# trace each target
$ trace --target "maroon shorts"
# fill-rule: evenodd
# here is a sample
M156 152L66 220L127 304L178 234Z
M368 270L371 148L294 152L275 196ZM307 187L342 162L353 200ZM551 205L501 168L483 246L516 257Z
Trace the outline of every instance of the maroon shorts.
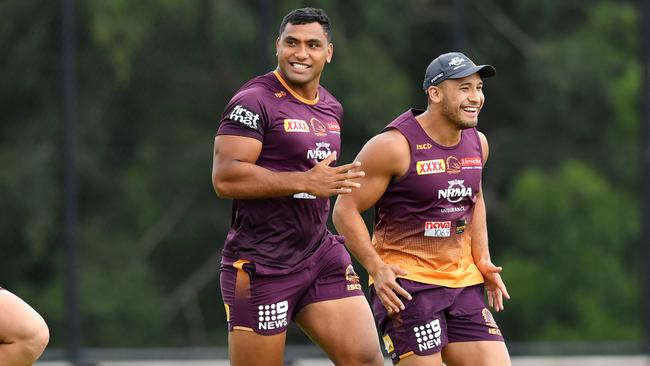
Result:
M225 306L229 330L239 329L253 331L267 336L284 332L295 314L309 304L323 301L355 296L363 296L359 280L352 266L351 259L343 244L334 238L323 245L300 265L288 270L272 268L258 263L222 257L220 273L221 292Z
M483 295L484 288L482 284L459 288L451 288L420 283L404 279L398 279L399 284L412 295L412 300L401 299L406 309L390 317L374 291L374 285L370 289L370 295L373 312L384 341L384 347L395 365L402 359L411 355L428 355L440 352L448 343L470 341L504 341L502 334L491 313L486 307Z

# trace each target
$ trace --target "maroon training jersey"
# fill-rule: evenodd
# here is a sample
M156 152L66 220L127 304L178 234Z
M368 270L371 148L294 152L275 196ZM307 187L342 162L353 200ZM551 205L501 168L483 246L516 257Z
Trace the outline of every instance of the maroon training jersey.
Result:
M304 99L289 87L278 72L274 71L252 79L239 89L225 109L217 134L243 136L257 139L264 144L256 164L267 169L278 172L306 171L335 151L340 157L340 126L343 112L341 104L323 87L319 85L317 97L313 100ZM244 259L279 268L291 268L315 251L320 244L332 235L327 229L327 220L329 209L329 199L315 197L306 193L299 193L292 196L258 199L234 199L232 225L224 245L223 255L235 259Z
M414 281L453 287L465 287L483 282L483 277L474 263L471 252L471 222L476 197L480 189L483 161L480 139L475 128L462 130L461 140L457 145L448 147L438 144L429 137L414 117L423 111L409 110L390 123L384 130L396 129L405 137L410 146L410 165L405 175L391 182L382 197L375 205L375 225L372 242L379 254L385 262L399 265L409 272L405 277Z

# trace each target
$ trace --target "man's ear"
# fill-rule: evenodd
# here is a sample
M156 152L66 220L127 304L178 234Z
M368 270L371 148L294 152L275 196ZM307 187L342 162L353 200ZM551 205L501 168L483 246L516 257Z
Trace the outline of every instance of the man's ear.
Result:
M326 62L329 63L331 62L333 56L334 48L333 44L330 42L329 44L328 42L327 51Z
M442 99L442 90L437 86L432 86L427 89L427 91L428 99L435 103L439 103Z

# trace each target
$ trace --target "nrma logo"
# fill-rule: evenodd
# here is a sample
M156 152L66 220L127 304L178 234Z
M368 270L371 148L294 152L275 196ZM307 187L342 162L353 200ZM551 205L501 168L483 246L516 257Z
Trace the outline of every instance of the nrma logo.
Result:
M331 155L330 144L330 143L321 142L317 142L316 145L316 149L311 149L307 151L307 159L314 159L318 161L321 161L325 159Z
M275 304L265 305L258 305L258 317L259 315L258 329L263 330L277 329L281 328L286 327L288 323L287 318L288 305L288 301L284 300Z
M472 196L472 187L464 187L464 180L450 180L448 188L438 190L438 199L446 199L452 203L456 203L460 201L465 197L469 197Z

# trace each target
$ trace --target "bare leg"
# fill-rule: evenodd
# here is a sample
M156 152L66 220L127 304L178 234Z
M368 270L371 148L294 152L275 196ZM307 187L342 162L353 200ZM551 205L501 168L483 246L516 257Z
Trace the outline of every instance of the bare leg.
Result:
M230 361L232 366L283 366L286 332L280 334L269 336L260 335L251 331L241 330L236 329L229 333L229 353Z
M49 330L44 320L37 312L21 299L7 290L0 290L0 366L27 366L31 365L39 358L49 341Z
M362 296L344 298L314 303L307 306L297 314L296 321L309 337L323 349L337 366L384 366L383 357L380 350L378 337L371 311L366 299Z
M458 342L450 343L442 350L442 357L446 365L451 366L511 366L508 351L504 342L496 341L476 341L474 342Z
M434 354L425 356L421 356L415 355L409 356L401 360L398 364L398 366L443 366L440 352Z

